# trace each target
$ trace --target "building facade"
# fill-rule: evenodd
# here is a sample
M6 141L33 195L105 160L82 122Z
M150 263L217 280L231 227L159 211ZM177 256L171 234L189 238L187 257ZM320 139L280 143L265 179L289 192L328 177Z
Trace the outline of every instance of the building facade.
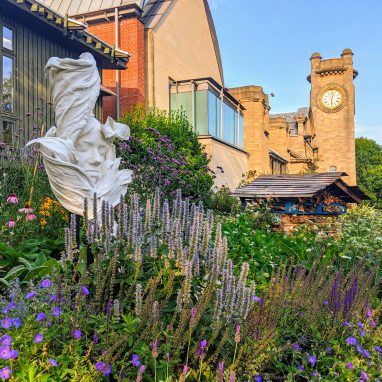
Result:
M319 172L344 172L348 174L346 181L355 185L354 90L353 81L357 73L353 68L351 50L345 49L340 58L322 59L317 52L311 56L311 72L308 78L311 84L310 104L293 112L272 114L268 95L263 92L262 86L248 86L226 89L217 37L207 0L96 0L90 1L64 0L39 0L44 4L87 25L88 30L110 45L128 51L131 55L128 69L122 73L110 70L103 70L103 83L117 95L104 100L105 113L117 118L138 103L150 108L155 107L164 110L180 110L185 113L211 158L211 169L216 175L215 183L217 187L228 186L231 190L235 189L247 173L268 174Z
M126 68L128 60L128 55L123 53L123 57L117 58L112 55L112 47L104 43L86 31L84 25L44 7L40 3L33 0L1 0L0 5L0 35L1 47L0 74L2 78L0 85L1 104L0 113L0 146L22 146L36 134L36 122L46 130L54 123L54 116L51 106L47 80L44 74L44 68L49 58L53 56L74 58L78 59L80 54L86 51L92 53L100 70L104 68L117 69ZM97 102L96 115L102 119L102 98ZM106 91L102 91L102 95L107 95ZM95 49L98 43L100 49Z

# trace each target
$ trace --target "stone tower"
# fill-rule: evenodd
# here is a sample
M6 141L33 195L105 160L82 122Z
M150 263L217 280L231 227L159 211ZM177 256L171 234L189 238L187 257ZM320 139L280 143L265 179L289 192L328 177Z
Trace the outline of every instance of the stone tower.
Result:
M349 49L345 49L342 53L340 58L327 59L323 60L319 53L313 53L311 57L311 73L307 80L311 83L310 101L312 117L314 124L314 144L318 150L317 160L318 172L326 172L343 171L349 175L343 179L348 185L356 185L355 142L354 120L355 108L355 94L353 82L358 73L353 67L353 52Z

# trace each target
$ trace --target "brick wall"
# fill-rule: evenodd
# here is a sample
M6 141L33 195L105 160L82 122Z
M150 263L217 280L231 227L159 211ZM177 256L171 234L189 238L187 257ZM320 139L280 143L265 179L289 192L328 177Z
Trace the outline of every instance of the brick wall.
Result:
M140 20L134 17L120 20L119 29L119 48L130 53L131 56L126 70L120 70L120 106L121 116L125 111L129 111L139 103L145 105L146 101L145 91L146 87L145 82L145 57L144 26ZM115 26L114 22L108 22L105 20L89 25L88 31L97 36L107 43L113 46L115 45ZM112 70L103 70L102 77L102 81L104 85L116 93L116 71ZM104 119L108 116L116 117L116 97L104 97Z

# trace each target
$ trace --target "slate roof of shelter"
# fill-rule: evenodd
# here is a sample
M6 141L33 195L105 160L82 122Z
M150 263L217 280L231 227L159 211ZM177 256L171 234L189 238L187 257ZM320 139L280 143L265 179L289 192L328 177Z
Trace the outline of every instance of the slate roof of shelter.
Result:
M333 185L345 199L350 199L354 202L359 202L366 197L357 187L350 187L340 178L348 175L343 172L326 172L328 173L306 174L292 174L270 175L264 175L257 177L254 181L235 190L231 195L248 199L265 198L290 198L311 197L320 191Z

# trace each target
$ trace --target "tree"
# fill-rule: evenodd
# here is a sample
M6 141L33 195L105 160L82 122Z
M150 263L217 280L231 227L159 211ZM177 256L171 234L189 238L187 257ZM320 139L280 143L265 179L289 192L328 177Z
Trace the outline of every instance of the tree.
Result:
M371 139L361 137L356 139L356 161L357 181L360 189L366 193L377 207L382 208L382 147L375 141Z

